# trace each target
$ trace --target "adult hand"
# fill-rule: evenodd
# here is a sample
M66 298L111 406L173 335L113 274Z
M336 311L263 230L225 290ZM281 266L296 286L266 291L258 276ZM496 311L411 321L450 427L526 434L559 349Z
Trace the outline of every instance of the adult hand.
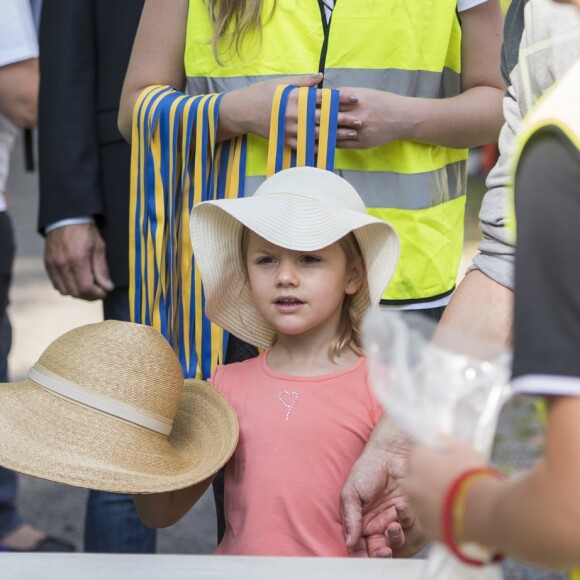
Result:
M283 77L260 82L245 88L224 94L220 108L220 116L219 139L224 140L241 134L252 133L266 139L269 139L272 107L275 91L279 85L284 84L296 86L296 90L291 91L286 108L285 129L285 144L295 150L297 146L298 92L298 87L314 87L322 81L322 73L311 75L302 75ZM344 114L339 112L337 136L337 141L355 139L357 135L356 128L359 124L352 114ZM346 107L357 99L348 92L341 92L339 99L339 108ZM316 139L319 133L318 127L320 119L320 106L322 98L322 93L317 91Z
M89 300L103 299L114 287L109 275L105 251L105 244L95 224L76 224L60 227L53 230L46 235L44 256L45 267L54 287L62 294Z
M402 139L408 139L412 137L411 131L410 98L379 90L349 87L341 87L340 92L350 97L340 103L339 126L341 131L346 130L349 134L349 138L337 142L338 147L348 149L368 149L394 141Z
M341 513L347 547L352 556L363 557L408 557L418 552L425 544L426 540L420 524L416 518L401 490L400 483L406 461L407 451L406 443L393 437L393 432L384 423L374 428L377 433L382 429L384 437L371 439L360 458L355 464L341 492Z
M316 86L322 79L322 74L317 74L282 77L256 83L251 86L225 93L220 106L219 139L228 139L237 135L253 133L267 140L269 136L272 106L274 95L278 86L282 84L288 84L300 87L309 87ZM287 125L293 125L297 110L297 97L298 91L293 91L287 106ZM293 140L289 139L288 146Z
M349 112L345 113L340 111L344 108L346 111L357 101L357 97L348 91L339 91L339 107L337 133L337 145L344 141L353 140L357 139L358 135L357 131L361 124L356 115ZM295 90L290 93L286 109L285 132L285 144L293 149L297 149L298 119L298 99L299 91ZM315 119L316 125L315 136L317 143L319 138L319 129L321 114L320 109L322 101L322 92L318 89L316 99L316 106L317 106ZM322 79L321 75L318 75L318 83ZM295 83L283 81L287 84L297 84Z
M475 452L470 445L450 438L444 438L439 449L430 448L423 445L416 445L410 453L403 483L403 488L409 496L426 531L430 537L437 540L441 538L441 512L444 496L452 483L460 473L472 468L485 466L485 462L481 456Z

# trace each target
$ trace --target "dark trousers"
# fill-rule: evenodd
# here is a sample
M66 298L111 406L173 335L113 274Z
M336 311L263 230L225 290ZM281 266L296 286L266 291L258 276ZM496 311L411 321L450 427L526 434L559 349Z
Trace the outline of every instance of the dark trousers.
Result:
M7 212L0 212L0 382L4 383L8 382L8 356L12 342L12 330L7 311L15 248L14 235L11 221ZM0 537L8 534L20 526L23 522L16 509L15 502L17 491L17 478L16 473L0 466Z

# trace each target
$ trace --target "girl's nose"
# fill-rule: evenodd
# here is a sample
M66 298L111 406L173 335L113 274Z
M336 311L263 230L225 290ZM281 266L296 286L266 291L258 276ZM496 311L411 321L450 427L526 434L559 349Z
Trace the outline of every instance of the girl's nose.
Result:
M287 262L281 262L277 271L276 284L280 287L296 286L298 284L298 280L295 269L292 265Z

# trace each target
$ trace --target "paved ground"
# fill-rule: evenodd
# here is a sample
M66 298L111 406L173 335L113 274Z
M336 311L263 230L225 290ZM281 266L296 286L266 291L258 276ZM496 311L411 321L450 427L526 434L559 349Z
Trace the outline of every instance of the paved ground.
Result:
M10 183L12 193L11 206L17 232L18 250L12 296L11 315L15 330L15 339L10 361L13 379L18 380L24 377L28 369L50 342L71 328L101 319L100 305L62 297L50 285L42 264L42 239L36 234L37 174L24 174L21 147L19 143L14 156ZM22 476L19 500L20 509L26 519L52 534L67 538L81 548L84 511L86 494L84 490ZM516 475L530 465L540 453L542 444L541 431L532 411L530 401L518 400L507 405L501 417L493 460L510 474ZM159 553L206 554L213 550L215 539L215 514L211 497L208 493L200 502L179 524L159 533ZM537 570L509 560L503 568L507 580L562 580L565 576L560 573ZM474 243L470 242L463 262L465 266L475 248ZM476 219L471 215L471 224Z

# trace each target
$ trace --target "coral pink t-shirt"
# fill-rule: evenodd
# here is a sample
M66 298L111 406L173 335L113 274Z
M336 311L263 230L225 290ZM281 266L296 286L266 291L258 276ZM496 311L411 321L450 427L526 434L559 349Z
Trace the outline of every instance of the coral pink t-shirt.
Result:
M383 410L369 387L366 358L360 358L351 368L323 376L303 377L278 374L267 368L267 352L254 359L218 367L210 381L228 398L237 414L240 426L240 439L234 455L225 468L225 503L226 533L215 554L289 556L348 556L340 517L339 494L352 466L359 456Z

